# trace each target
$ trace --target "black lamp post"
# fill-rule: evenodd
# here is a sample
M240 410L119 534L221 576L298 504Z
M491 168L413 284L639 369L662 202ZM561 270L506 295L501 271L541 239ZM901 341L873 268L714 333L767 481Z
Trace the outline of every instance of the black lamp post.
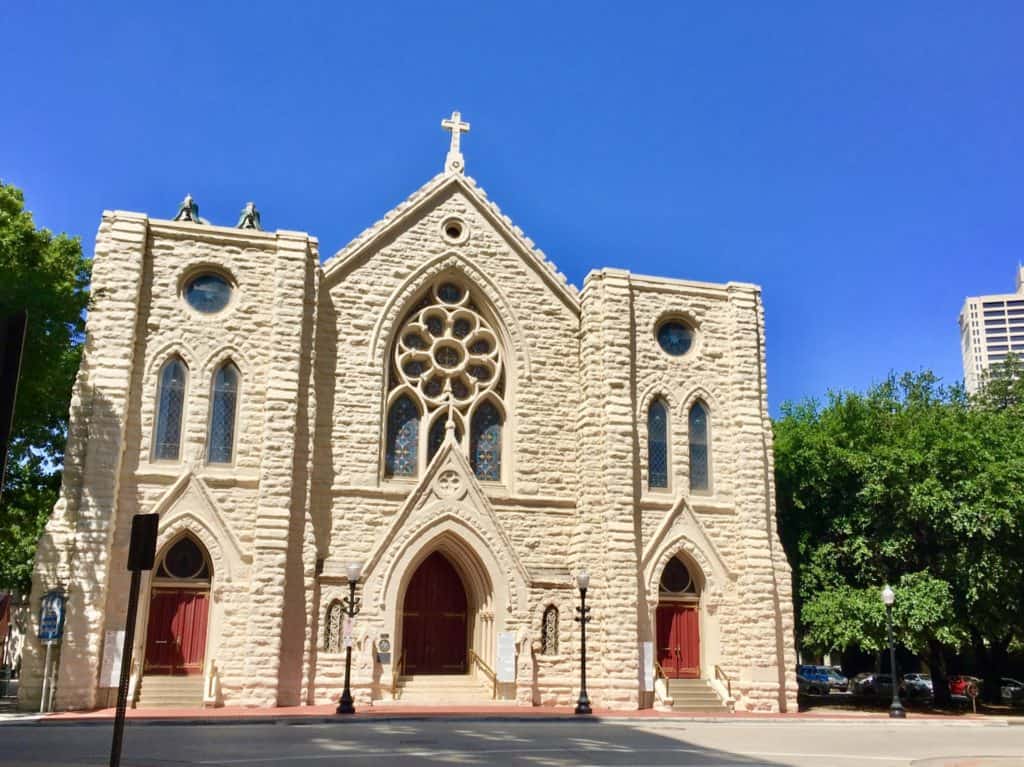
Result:
M890 718L906 718L906 712L900 700L896 668L896 661L893 635L892 606L895 600L895 595L890 586L886 585L882 592L882 600L886 607L888 637L890 656L892 687L892 701L889 713Z
M586 688L586 625L590 620L590 608L586 606L586 594L589 583L589 574L584 570L577 575L577 582L580 594L580 605L577 609L576 621L580 623L581 637L581 684L579 696L575 710L575 714L591 714L592 712Z
M358 579L360 578L362 567L361 563L351 563L347 569L347 573L349 588L349 597L342 599L342 606L349 620L348 632L352 630L351 621L359 612L360 601L355 597ZM346 646L346 652L344 688L337 710L337 714L355 714L350 688L351 658L351 645L352 639L350 635L345 635L344 639Z

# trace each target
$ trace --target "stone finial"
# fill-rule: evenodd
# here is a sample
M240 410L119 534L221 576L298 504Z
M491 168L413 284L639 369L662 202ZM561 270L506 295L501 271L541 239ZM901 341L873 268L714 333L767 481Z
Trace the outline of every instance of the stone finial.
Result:
M442 129L448 130L451 134L450 148L446 157L445 168L446 173L464 173L464 159L460 150L460 139L461 133L470 131L470 123L462 122L460 112L453 111L451 117L441 121Z
M187 194L185 198L180 205L178 211L173 220L176 221L186 221L196 223L205 223L200 217L198 204L194 200L191 194Z
M237 223L235 228L244 229L248 229L262 231L261 217L253 202L248 202L243 210Z

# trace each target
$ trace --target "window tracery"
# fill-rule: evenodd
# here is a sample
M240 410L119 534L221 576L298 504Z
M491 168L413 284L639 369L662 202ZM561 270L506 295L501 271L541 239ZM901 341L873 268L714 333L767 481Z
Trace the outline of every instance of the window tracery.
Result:
M323 649L327 652L341 652L342 648L343 622L343 607L340 600L335 599L329 604L326 615L325 624Z
M461 442L463 433L470 436L470 461L478 478L497 481L501 479L501 446L504 417L502 408L505 391L505 372L498 335L475 302L471 291L457 280L447 277L437 281L407 314L396 334L389 362L389 391L403 390L402 395L391 403L388 414L385 474L392 476L414 476L421 467L419 460L419 420L430 426L424 444L427 464L443 443L448 420L453 421L456 439Z
M549 605L545 610L543 614L542 620L541 653L545 655L552 655L558 653L558 611L557 607L553 605Z

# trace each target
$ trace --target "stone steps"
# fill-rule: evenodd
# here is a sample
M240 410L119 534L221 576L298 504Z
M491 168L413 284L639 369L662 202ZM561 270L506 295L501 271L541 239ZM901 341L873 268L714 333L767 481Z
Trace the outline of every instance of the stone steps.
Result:
M396 688L396 700L403 703L429 705L479 705L491 702L491 693L489 684L469 674L457 675L410 675L400 677Z
M203 677L199 675L148 675L143 677L138 702L136 708L183 707L197 707L203 704Z
M727 706L707 680L699 679L669 679L668 684L668 694L673 700L672 710L690 713L720 713L728 710Z

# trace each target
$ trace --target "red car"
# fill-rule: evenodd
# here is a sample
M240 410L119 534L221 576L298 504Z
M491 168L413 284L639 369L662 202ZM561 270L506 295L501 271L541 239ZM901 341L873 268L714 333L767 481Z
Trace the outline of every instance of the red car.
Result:
M973 697L977 697L979 693L982 680L977 677L965 675L955 675L949 677L948 681L951 698L955 699L968 700Z

